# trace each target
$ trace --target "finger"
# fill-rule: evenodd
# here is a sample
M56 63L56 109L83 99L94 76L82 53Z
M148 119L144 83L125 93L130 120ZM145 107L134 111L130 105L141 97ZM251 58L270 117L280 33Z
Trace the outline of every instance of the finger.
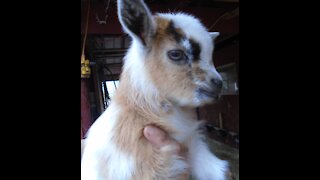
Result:
M168 148L172 151L176 152L177 154L180 150L180 145L176 141L172 139L163 131L155 126L149 125L144 128L144 135L153 146L157 148L164 148L168 149Z

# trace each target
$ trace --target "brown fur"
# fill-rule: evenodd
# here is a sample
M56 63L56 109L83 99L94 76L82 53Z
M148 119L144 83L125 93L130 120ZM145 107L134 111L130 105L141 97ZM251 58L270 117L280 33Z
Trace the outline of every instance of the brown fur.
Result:
M146 62L146 67L150 75L151 79L155 85L161 84L162 85L157 87L165 96L170 97L178 97L182 96L186 98L192 98L193 94L193 91L195 87L190 76L192 69L187 65L172 65L166 54L166 50L178 48L182 48L175 40L172 34L167 31L170 21L158 17L156 19L158 24L158 28L155 35L151 51L148 56ZM177 33L178 33L184 36L181 30L176 29Z
M165 174L170 170L168 168L171 161L172 152L168 151L161 151L152 147L143 136L143 128L149 124L153 124L163 129L168 132L174 132L167 124L160 119L160 116L165 116L167 112L161 111L156 112L149 106L147 100L137 92L134 88L130 86L128 77L124 71L121 77L121 82L114 100L116 103L120 104L122 108L120 114L121 114L115 128L115 132L118 136L113 139L117 147L126 153L128 153L135 157L138 169L135 170L134 179L138 180L163 179L168 176ZM157 102L161 102L160 98ZM160 104L159 105L159 109L161 109ZM177 177L173 178L177 180Z
M199 64L197 64L193 66L193 71L194 77L195 77L201 80L201 81L205 81L206 75L207 77L207 72L202 69L197 65Z

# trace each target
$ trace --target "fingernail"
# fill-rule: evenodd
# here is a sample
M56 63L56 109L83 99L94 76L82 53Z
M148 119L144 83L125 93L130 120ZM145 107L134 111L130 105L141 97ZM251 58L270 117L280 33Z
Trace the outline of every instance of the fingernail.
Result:
M147 126L146 128L145 126L144 132L147 137L156 136L157 136L158 132L157 128L155 128L151 126Z

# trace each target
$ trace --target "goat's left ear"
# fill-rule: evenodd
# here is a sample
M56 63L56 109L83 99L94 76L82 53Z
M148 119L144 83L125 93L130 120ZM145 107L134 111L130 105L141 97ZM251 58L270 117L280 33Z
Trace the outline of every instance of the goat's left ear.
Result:
M143 0L118 0L118 16L121 24L125 31L132 37L137 39L145 46L147 46L155 32L155 23L153 17L152 17L150 12Z
M212 40L214 40L221 34L218 32L209 32L210 36L211 36Z

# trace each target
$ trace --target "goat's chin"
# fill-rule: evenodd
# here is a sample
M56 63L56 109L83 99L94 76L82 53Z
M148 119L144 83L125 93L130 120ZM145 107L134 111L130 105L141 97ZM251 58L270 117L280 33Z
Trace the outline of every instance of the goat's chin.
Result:
M201 97L196 97L192 99L185 99L181 98L180 100L176 101L176 103L178 106L185 107L192 107L196 108L197 107L201 107L206 105L213 104L218 101L218 98L206 97L207 98Z
M195 102L195 106L197 107L201 107L207 105L214 104L219 100L218 96L217 98L209 97L204 97L206 98L202 97L198 97Z

